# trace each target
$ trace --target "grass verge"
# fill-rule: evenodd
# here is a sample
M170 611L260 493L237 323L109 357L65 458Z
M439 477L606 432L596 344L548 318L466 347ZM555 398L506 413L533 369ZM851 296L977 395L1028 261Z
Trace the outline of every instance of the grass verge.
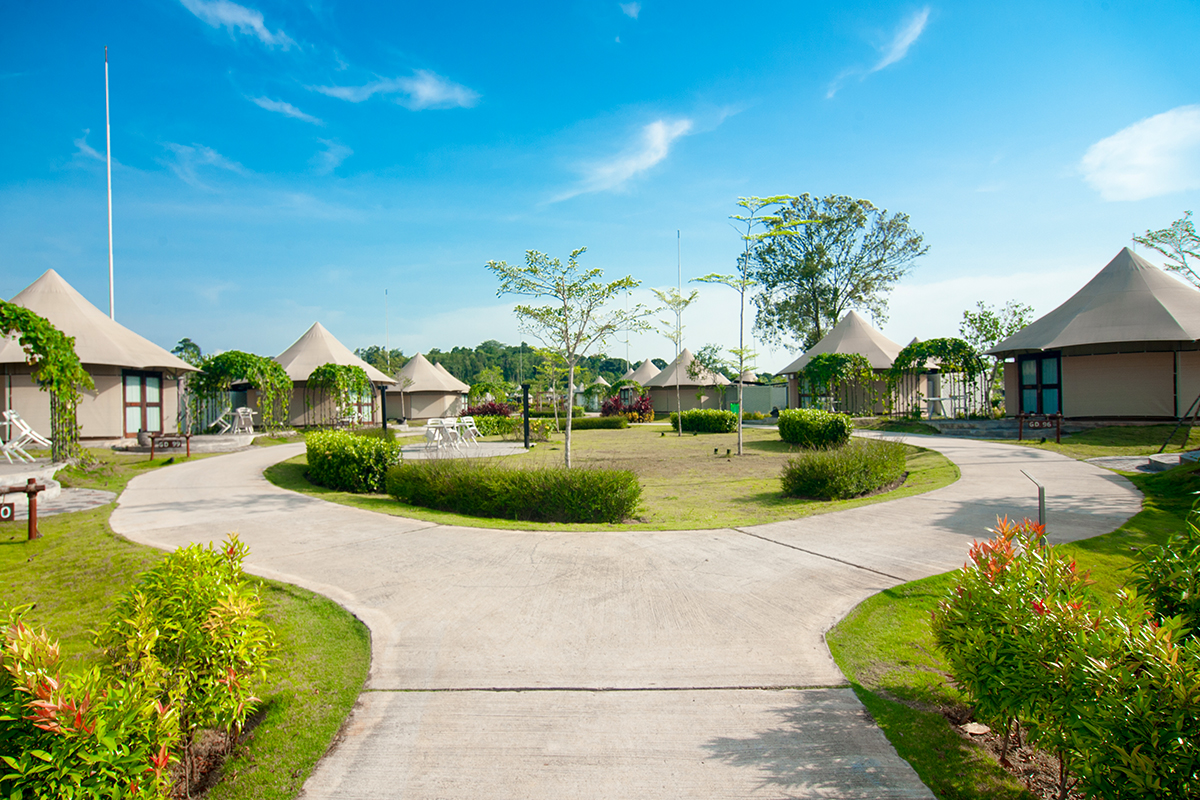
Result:
M688 530L746 526L829 512L923 493L950 484L960 476L956 467L939 453L907 445L907 481L890 493L833 502L783 497L779 475L795 449L780 440L775 430L745 430L745 456L724 456L736 446L736 434L674 435L660 426L633 426L626 430L584 430L573 436L573 464L581 466L631 470L638 476L644 491L636 523L596 524L540 523L478 518L402 504L385 495L356 495L315 486L305 478L306 462L303 454L268 468L264 474L276 486L350 506L449 525L528 530L627 530L632 524L646 530ZM531 466L556 466L562 463L561 439L508 459Z
M960 736L942 714L943 710L963 705L964 699L948 680L947 668L934 643L929 623L931 611L955 582L955 573L946 573L888 589L864 601L830 631L826 638L835 660L900 755L911 763L921 778L941 800L1033 797L981 750ZM1200 479L1196 465L1184 465L1164 473L1127 476L1146 497L1141 511L1115 532L1063 546L1083 570L1088 570L1100 595L1111 597L1124 583L1138 551L1151 544L1160 544L1183 526Z
M1053 441L1053 430L1046 442L1040 441L1041 435L1036 439L1026 439L1020 442L1013 440L996 440L1008 444L1015 444L1058 453L1080 460L1106 456L1147 456L1158 452L1171 434L1170 442L1164 452L1176 453L1182 450L1200 449L1200 427L1182 426L1171 436L1175 424L1165 425L1133 426L1115 426L1103 427L1063 436L1061 444Z
M259 693L264 700L259 723L226 766L225 777L208 795L221 800L280 800L293 797L334 738L364 684L370 660L369 634L362 623L332 601L297 587L259 579L265 614L277 631L279 659ZM112 532L107 522L115 503L90 511L41 517L38 524L43 537L27 543L25 521L0 523L0 605L34 603L26 619L59 640L65 668L75 670L97 663L101 656L93 645L91 633L105 619L113 602L130 586L138 574L153 566L165 555L162 551L134 543ZM137 474L183 459L174 456L150 461L144 456L96 452L99 461L94 467L62 469L58 475L64 485L120 492Z

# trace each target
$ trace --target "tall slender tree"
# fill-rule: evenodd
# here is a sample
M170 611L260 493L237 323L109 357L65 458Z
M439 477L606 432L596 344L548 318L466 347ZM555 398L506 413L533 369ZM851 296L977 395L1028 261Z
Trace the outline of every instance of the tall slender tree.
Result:
M781 213L761 213L773 206L778 208L798 199L790 194L765 197L739 197L737 204L746 212L729 216L744 243L744 249L737 259L736 271L732 274L712 273L692 280L696 282L726 285L739 294L739 332L738 347L729 351L737 360L737 391L738 403L737 426L737 454L743 456L743 415L744 385L742 377L746 369L754 368L752 361L754 354L744 343L744 318L746 294L759 284L753 273L752 248L760 243L776 237L792 234L797 226L808 223L800 219L785 220Z
M679 357L682 350L683 329L682 314L698 297L698 291L694 290L685 296L678 288L672 287L667 290L652 289L655 295L665 308L673 313L674 320L660 320L659 332L675 345L676 367L676 379L677 421L678 435L682 437L682 413L681 402Z
M545 305L517 304L514 309L521 327L560 355L567 365L568 385L574 386L576 366L592 347L599 346L620 329L643 330L649 327L644 318L653 312L640 304L630 309L610 309L606 307L619 294L638 286L640 282L629 276L610 282L602 282L603 272L599 268L584 269L577 260L587 249L583 246L571 252L566 265L537 250L526 250L524 265L509 265L504 261L489 261L485 266L500 280L497 296L511 295L533 298L548 298L551 302ZM571 467L572 418L569 413L566 418L564 453L565 466Z
M1165 266L1167 270L1176 272L1194 285L1200 287L1200 275L1197 271L1200 267L1200 239L1197 235L1190 210L1168 228L1156 231L1147 230L1144 236L1134 237L1134 241L1151 248L1168 257L1169 261ZM1189 263L1189 257L1194 260Z

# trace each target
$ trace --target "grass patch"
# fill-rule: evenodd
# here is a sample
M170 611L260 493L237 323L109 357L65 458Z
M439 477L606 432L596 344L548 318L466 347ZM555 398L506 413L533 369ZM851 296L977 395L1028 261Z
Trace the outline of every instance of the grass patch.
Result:
M911 418L897 418L881 416L877 417L865 417L853 419L854 428L858 430L869 430L926 435L940 435L940 431L936 427Z
M290 585L257 579L262 591L265 616L277 630L280 660L269 673L270 684L261 688L262 721L226 767L227 778L210 791L209 797L225 800L292 798L328 747L364 684L370 658L369 634L361 622L332 601ZM90 511L40 517L41 539L26 543L26 521L0 523L0 604L34 604L25 619L59 640L65 669L77 671L100 661L90 633L106 619L110 608L140 573L160 562L165 552L132 542L112 532L107 520L115 503ZM57 474L63 485L120 492L135 475L186 458L172 457L149 460L144 456L91 450L98 460L92 467L61 469Z
M659 425L637 425L623 431L581 431L572 437L574 466L629 470L636 474L643 488L638 527L651 530L688 530L760 524L837 510L918 494L948 485L958 478L958 469L941 454L907 446L907 478L902 486L886 494L832 502L783 497L778 480L786 461L798 451L780 440L775 429L745 429L745 456L725 456L736 449L736 434L676 435ZM385 495L354 495L313 486L307 479L304 455L267 468L264 475L277 486L359 508L450 525L533 530L568 530L627 529L631 523L612 525L539 523L476 518L402 504ZM557 466L562 464L561 439L508 459L530 466Z
M1058 453L1080 460L1106 456L1146 456L1157 453L1167 439L1175 425L1134 426L1110 426L1064 435L1060 444L1053 441L1053 430L1045 443L1040 441L1040 436L1031 440L1027 438L1020 442L1013 440L996 440L1008 444L1015 444ZM1200 449L1200 427L1194 428L1184 425L1175 432L1164 452L1179 452L1183 450Z
M963 704L964 699L947 680L947 666L937 650L930 628L930 615L940 598L955 584L955 573L946 573L885 590L863 602L829 632L826 638L835 660L901 756L911 763L921 778L943 800L986 798L1025 798L1032 797L988 756L958 735L939 711ZM1061 546L1093 578L1095 591L1110 599L1126 581L1139 549L1164 542L1173 533L1182 530L1200 479L1197 465L1185 465L1163 473L1127 476L1146 495L1143 509L1116 532Z

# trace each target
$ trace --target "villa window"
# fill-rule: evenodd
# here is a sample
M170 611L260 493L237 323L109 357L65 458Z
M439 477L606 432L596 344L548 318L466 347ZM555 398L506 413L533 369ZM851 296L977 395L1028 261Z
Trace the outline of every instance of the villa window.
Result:
M123 374L124 430L125 436L135 436L142 430L153 433L163 432L162 403L162 372L125 370Z
M1061 365L1060 354L1056 352L1022 356L1018 358L1020 381L1020 409L1022 413L1029 414L1052 415L1062 413L1061 388Z

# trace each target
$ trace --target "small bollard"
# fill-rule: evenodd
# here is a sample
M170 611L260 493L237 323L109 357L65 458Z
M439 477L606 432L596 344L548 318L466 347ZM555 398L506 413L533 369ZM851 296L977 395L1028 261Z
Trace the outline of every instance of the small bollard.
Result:
M27 540L31 541L41 537L37 527L37 494L47 489L44 484L38 484L34 478L29 478L25 486L13 486L0 489L0 495L20 493L26 493L28 500L28 517Z
M1046 517L1045 488L1040 482L1023 469L1020 471L1038 487L1038 522L1044 529Z

